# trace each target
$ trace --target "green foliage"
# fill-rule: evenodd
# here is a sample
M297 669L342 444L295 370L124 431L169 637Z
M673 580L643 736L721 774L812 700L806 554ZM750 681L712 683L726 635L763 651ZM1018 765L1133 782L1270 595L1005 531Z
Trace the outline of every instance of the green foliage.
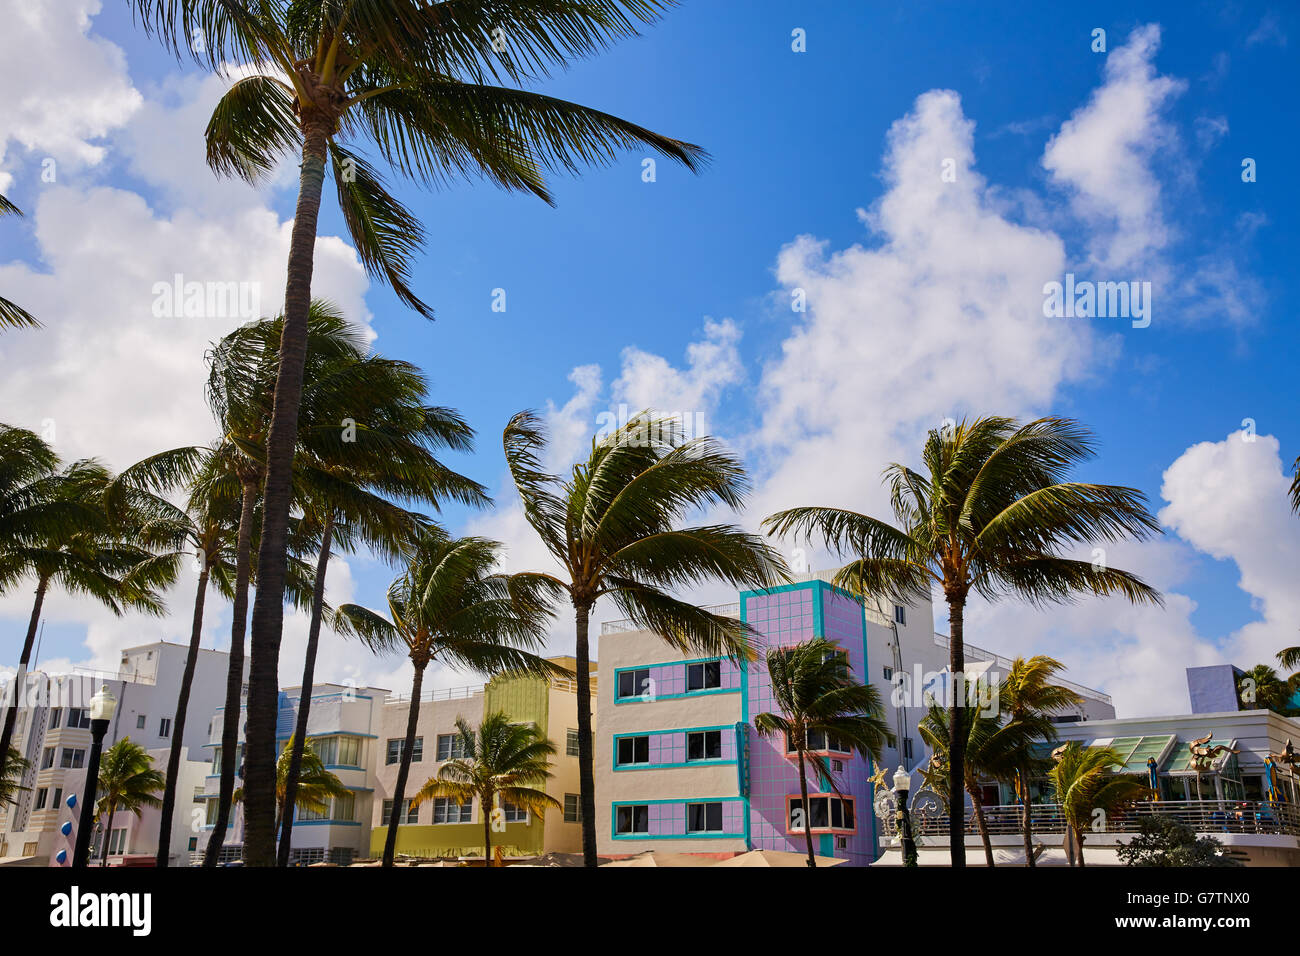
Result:
M1287 717L1300 716L1300 707L1292 703L1300 687L1300 672L1285 679L1281 678L1273 667L1265 664L1257 664L1238 681L1238 699L1244 709L1266 709ZM1290 659L1289 652L1300 650L1294 648L1283 651L1278 655L1280 659Z
M30 789L20 786L19 782L31 765L15 748L10 747L0 778L0 803L16 803L17 794Z
M102 753L97 788L96 813L105 819L118 811L127 811L139 816L143 808L162 806L158 794L165 786L164 773L153 768L153 759L144 748L125 736Z
M1154 814L1141 819L1137 835L1117 848L1117 855L1124 865L1139 867L1236 867L1242 865L1239 861L1226 855L1222 843L1212 836L1197 837L1192 829L1168 814Z

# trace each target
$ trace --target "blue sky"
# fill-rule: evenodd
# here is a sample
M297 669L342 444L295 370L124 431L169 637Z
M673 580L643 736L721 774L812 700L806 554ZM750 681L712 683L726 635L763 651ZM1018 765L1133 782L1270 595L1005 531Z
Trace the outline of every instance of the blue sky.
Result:
M1102 452L1082 477L1138 486L1167 514L1167 539L1122 555L1174 596L1157 618L1102 601L1041 615L1015 607L974 611L984 633L967 639L1006 652L1057 652L1081 679L1113 690L1128 708L1180 706L1181 664L1227 658L1248 667L1295 629L1281 568L1297 556L1297 520L1272 498L1300 447L1294 379L1297 120L1297 13L1286 4L1087 4L1087 10L1028 3L753 3L688 2L638 39L573 68L541 88L707 147L714 161L700 177L660 161L655 182L643 182L640 153L555 184L556 207L473 183L434 194L398 187L430 233L414 282L439 315L427 324L360 276L341 245L318 258L318 288L368 316L378 350L419 363L434 381L433 399L460 408L480 432L480 451L457 462L478 479L501 486L500 427L518 408L540 407L563 434L590 434L621 399L646 399L669 411L698 411L747 457L757 484L751 524L776 507L828 502L880 512L879 468L914 452L922 432L950 414L1067 414L1095 429ZM66 48L86 69L47 89L23 67L36 104L0 126L0 172L28 219L0 228L0 283L46 321L46 330L0 338L4 420L36 428L49 415L60 424L65 455L100 454L119 466L154 447L206 439L200 391L177 371L223 329L149 328L145 296L112 281L137 267L142 277L248 268L274 286L276 231L293 215L293 175L262 192L212 183L193 145L219 86L163 54L113 2L57 0L67 15L0 42L7 60ZM1153 282L1153 323L1143 330L1116 319L1052 319L1033 314L1042 283L1066 270L1091 279ZM43 660L106 660L141 627L68 604L49 616ZM494 515L447 514L452 525L501 536L519 564L541 559L519 532L506 493ZM346 561L347 597L375 605L391 572L361 557ZM150 344L103 355L90 381L67 372L115 327ZM339 676L402 680L398 661L376 665L338 649ZM959 182L936 200L912 175L955 155ZM27 596L4 596L5 631L19 635ZM185 588L161 633L180 640L188 615ZM257 266L226 263L221 244L246 247ZM210 643L221 646L229 615L210 612ZM56 104L70 94L97 101L64 117ZM345 235L336 210L326 209L320 235ZM59 182L41 183L41 160L58 159ZM791 312L793 288L809 289L809 311ZM1242 182L1243 158L1257 161L1257 182ZM78 10L93 16L88 31L67 24ZM495 288L506 290L507 312L490 310ZM1106 30L1106 53L1092 51L1094 28ZM1231 436L1253 418L1258 441ZM806 32L806 53L792 50L793 30ZM876 294L896 280L907 295ZM1009 313L1029 331L1006 333Z

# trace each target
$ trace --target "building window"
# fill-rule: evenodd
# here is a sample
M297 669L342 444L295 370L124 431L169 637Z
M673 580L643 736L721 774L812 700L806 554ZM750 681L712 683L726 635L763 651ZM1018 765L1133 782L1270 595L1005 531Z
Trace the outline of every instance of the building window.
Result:
M43 810L46 806L49 794L48 788L39 788L36 793L36 798L34 810Z
M418 822L418 808L410 808L410 798L403 800L401 814L399 818L399 824L414 824ZM381 825L387 825L391 818L393 807L393 800L383 800Z
M86 751L81 748L63 748L61 753L60 766L63 769L78 769L83 767Z
M355 820L355 793L349 793L334 798L333 802L332 819L337 821L350 822Z
M687 805L687 832L694 833L721 833L723 828L722 802L709 802L707 803L691 803Z
M310 743L313 750L326 766L343 766L354 767L360 765L360 738L349 736L332 736L311 739ZM396 753L400 753L401 739L389 742L390 750L397 744ZM416 752L422 756L422 738L417 738ZM412 759L419 760L420 755ZM390 764L397 760L389 760Z
M147 717L143 714L138 715L136 725L137 729L145 729Z
M169 738L171 727L171 718L160 718L159 735L162 738Z
M649 693L652 685L649 668L621 671L618 676L617 696L621 699L635 698Z
M447 735L438 735L437 742L437 761L443 761L454 759L463 759L465 756L464 743L459 734L451 734Z
M903 737L903 755L905 759L909 760L913 759L913 739L910 737Z
M524 808L515 806L507 801L502 801L502 806L505 823L526 823L528 818L528 813Z
M41 768L43 770L52 768L55 760L56 749L52 747L43 749Z
M448 823L470 823L472 818L472 801L458 805L446 798L436 798L434 802L433 815L433 823L437 824Z
M902 625L906 626L906 610L905 606L899 605L894 605L894 620L896 624Z
M687 760L695 760L721 759L722 754L720 729L707 731L691 732L687 734Z
M120 855L125 852L127 831L126 828L115 828L112 832L109 842L109 855Z
M883 666L883 674L884 680L892 682L893 674L893 668L890 666Z
M57 809L62 798L63 792L63 788L59 787L53 789L51 807Z
M649 764L649 737L645 736L619 737L617 744L617 765Z
M852 752L850 745L835 735L827 735L824 731L809 729L806 734L806 747L807 751L838 753L848 754ZM786 739L786 752L788 756L796 752L791 738L787 732Z
M627 834L648 833L648 822L649 818L648 805L625 805L617 807L615 816L616 834Z
M581 800L579 794L566 793L564 796L564 814L563 818L565 823L578 823L582 822L581 809Z
M405 741L404 738L395 738L387 740L386 759L386 764L391 765L400 762ZM416 737L413 742L411 762L422 762L422 737Z
M687 668L687 691L692 691L721 688L720 669L720 661L714 660L705 662L689 664Z
M69 708L68 713L69 715L67 725L68 729L89 729L90 725L90 718L88 709L76 708Z
M813 830L839 830L856 831L854 800L830 796L817 796L809 798L809 810L806 821L802 812L802 801L799 796L788 798L789 813L788 828L790 832L803 832L805 823Z
M61 710L57 708L52 708L50 715L49 729L57 729L60 725Z
M188 844L187 848L189 852L195 852L197 849L197 837L192 837L188 839Z
M579 733L577 729L568 728L566 735L566 756L579 756Z

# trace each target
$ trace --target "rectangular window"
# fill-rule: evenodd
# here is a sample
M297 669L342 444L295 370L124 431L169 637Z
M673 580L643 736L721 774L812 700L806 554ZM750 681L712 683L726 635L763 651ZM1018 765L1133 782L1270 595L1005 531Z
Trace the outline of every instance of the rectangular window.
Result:
M56 749L52 747L44 749L42 757L41 769L43 770L52 768L55 760Z
M621 766L626 765L645 764L649 762L649 736L644 736L620 737L617 746L617 764Z
M687 691L692 691L721 688L720 674L720 661L716 660L691 664L687 666Z
M63 790L60 786L59 788L54 788L53 791L51 803L51 807L56 809L59 807L63 794Z
M206 825L211 826L215 825L218 815L218 810L220 801L216 799L207 800Z
M195 852L197 849L197 837L191 837L188 841L188 852Z
M808 751L840 753L851 753L850 745L835 735L828 735L823 731L811 729L807 731L805 744ZM792 754L796 752L792 739L786 734L786 754Z
M386 761L388 765L399 763L401 759L402 750L405 742L404 738L396 738L387 740ZM422 762L422 737L416 737L413 742L411 762Z
M446 798L435 798L433 812L433 823L438 824L449 823L469 823L472 819L472 802L468 802L458 805Z
M136 725L137 729L145 729L146 726L147 716L143 714L138 715Z
M564 822L571 823L579 823L582 821L581 812L581 802L579 794L566 793L564 796Z
M624 805L616 807L616 833L625 834L648 833L648 805Z
M337 738L338 744L338 752L337 757L338 765L345 766L360 766L361 760L360 754L361 746L361 737L345 737ZM422 737L421 739L421 756L422 754Z
M465 758L464 744L459 734L450 734L448 735L438 735L437 742L437 760L442 761Z
M883 674L884 680L892 682L893 674L893 668L889 666L883 666Z
M687 805L687 831L693 833L703 833L707 832L718 833L722 832L723 811L722 802L709 802L707 803L692 803Z
M632 698L646 694L650 692L651 684L649 669L625 670L618 674L617 695L619 699L625 699Z
M505 821L509 823L513 822L518 823L526 822L528 817L527 811L521 807L514 806L507 801L503 801L502 806Z
M903 737L903 755L905 759L909 760L913 759L913 739L910 737Z
M348 793L348 794L334 798L332 814L332 819L339 821L346 821L350 822L355 820L355 793Z
M566 756L579 756L579 733L577 729L568 728L566 735Z
M412 809L409 798L403 800L401 814L399 818L399 824L414 824L418 822L418 808ZM386 826L391 818L393 807L393 800L383 800L381 825Z
M792 832L803 832L805 822L814 830L856 830L853 799L842 799L832 796L816 796L809 798L809 809L806 822L801 809L803 803L799 797L789 798L789 814L788 829Z
M77 769L83 767L86 751L81 748L63 748L61 753L60 766L63 769Z
M126 836L127 832L126 828L115 828L112 833L109 844L109 855L120 855L124 853L126 845Z
M899 605L894 605L894 622L900 625L906 625L906 610L905 606Z
M69 708L67 727L71 729L89 729L90 725L90 717L88 709L78 708Z
M162 738L169 738L171 727L171 718L160 718L159 735Z
M61 710L57 708L52 708L50 714L49 729L57 729L60 725Z
M45 809L48 799L49 793L48 788L39 788L36 793L36 799L34 809L38 811Z
M720 759L722 754L720 729L687 733L687 760L695 760Z

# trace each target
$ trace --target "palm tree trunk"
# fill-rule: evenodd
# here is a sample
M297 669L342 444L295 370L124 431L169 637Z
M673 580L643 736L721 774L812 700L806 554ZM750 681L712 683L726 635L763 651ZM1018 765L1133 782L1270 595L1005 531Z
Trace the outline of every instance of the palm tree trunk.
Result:
M414 661L415 671L412 684L412 693L408 715L406 734L400 761L398 775L393 794L393 805L389 820L382 863L383 867L392 867L394 860L398 824L402 816L402 805L412 757L413 746L417 728L424 669L428 662Z
M1067 860L1067 864L1071 867L1076 866L1074 833L1072 824L1067 822L1065 826L1065 833L1063 843L1063 847Z
M965 867L964 802L963 782L965 778L965 734L964 730L965 702L963 620L964 597L949 597L950 643L950 676L952 695L949 726L949 830L951 867L959 868Z
M804 747L801 741L797 748L797 761L800 783L805 841L809 867L816 868L817 865L813 848L811 830L811 809L809 803L807 781L805 773Z
M101 856L101 867L106 867L112 835L112 827L116 810L116 803L110 803L105 832L104 843Z
M593 760L594 756L591 713L589 664L590 660L588 637L590 605L575 603L577 706L577 717L579 740L580 799L582 823L582 842L585 867L597 867L597 852L595 826L595 794Z
M258 581L251 621L249 697L245 783L245 825L244 862L251 866L273 866L276 861L275 837L276 727L278 712L278 660L282 627L292 463L297 441L298 415L306 355L314 248L324 175L327 144L334 123L304 105L304 141L299 193L288 261L282 337L272 416L267 442L267 465L263 504L263 520L258 559Z
M1081 868L1085 867L1084 848L1085 839L1082 830L1075 830L1074 833L1077 849L1077 866Z
M492 867L491 852L491 839L490 834L491 830L490 819L490 801L481 801L481 815L483 819L484 839L484 853L485 867Z
M3 730L0 734L0 780L4 779L4 771L14 731L20 696L26 693L26 677L45 595L48 588L48 578L39 578L34 603L15 678L14 690L10 704L6 709Z
M286 805L295 806L309 717L325 585L334 522L332 513L324 524L321 549L315 573L310 623L296 725L286 782ZM294 814L285 814L281 825L278 852L278 865L284 867L289 864Z
M247 478L242 481L241 515L237 536L236 569L232 614L232 628L221 743L222 755L217 818L205 849L203 866L216 867L230 818L238 753L238 744L244 676L244 650L251 562L251 539L254 510L259 489L258 480Z
M981 836L987 867L991 868L995 866L990 837L987 828L987 823L983 809L982 797L979 793L976 785L969 789L978 828Z
M1022 829L1025 857L1027 867L1035 867L1036 863L1032 849L1032 806L1027 773L1023 769L1019 771L1022 788Z
M199 578L194 608L190 640L172 726L172 735L160 816L160 823L155 867L166 868L169 864L169 852L177 782L179 775L185 723L202 631L203 614L210 571L207 555L201 555L203 565Z

